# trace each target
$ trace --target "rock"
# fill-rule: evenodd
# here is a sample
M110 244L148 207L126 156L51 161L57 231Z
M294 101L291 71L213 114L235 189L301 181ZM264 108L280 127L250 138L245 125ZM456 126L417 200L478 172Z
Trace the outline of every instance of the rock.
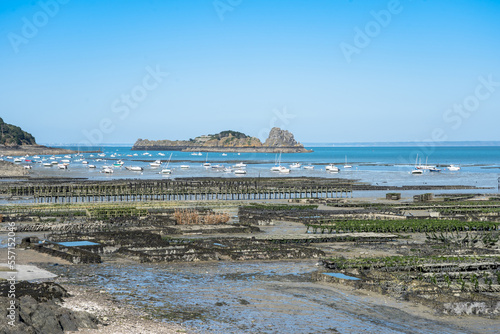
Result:
M60 315L59 319L59 323L63 330L64 331L78 331L78 327L74 320L76 320L74 316L68 311L64 310L62 314Z
M65 289L56 284L48 282L42 283L33 283L22 281L17 283L16 287L15 314L14 327L10 325L5 321L0 321L0 334L9 333L17 334L18 333L48 333L55 334L64 333L64 331L76 331L80 328L89 328L96 329L98 321L96 317L85 312L74 312L55 303L54 300L60 300L68 295ZM3 311L3 318L5 319L8 313L7 307L12 299L5 297L0 297L0 307ZM3 281L0 285L0 292L4 292L8 286ZM0 296L4 296L7 294L3 293ZM0 311L0 316L2 316L2 311Z
M75 318L75 324L76 324L78 328L86 328L97 329L98 320L95 316L86 312L73 312L73 314Z
M160 140L152 141L145 139L138 139L131 150L166 150L194 152L198 151L209 152L265 152L278 153L281 151L285 153L308 152L312 152L305 149L302 144L298 143L290 132L276 127L271 130L265 145L256 137L248 136L242 133L234 131L222 131L221 133L213 135L204 135L188 140Z
M263 146L274 147L295 147L297 146L302 147L302 144L298 143L294 138L293 134L287 130L283 130L277 127L273 127L270 132L268 137Z
M5 161L0 161L0 177L12 177L23 176L27 174L27 171L23 166L15 164L11 162Z
M38 303L35 299L30 296L24 296L19 299L19 312L20 322L23 322L42 333L51 333L55 334L64 333L54 311L54 306L48 303Z

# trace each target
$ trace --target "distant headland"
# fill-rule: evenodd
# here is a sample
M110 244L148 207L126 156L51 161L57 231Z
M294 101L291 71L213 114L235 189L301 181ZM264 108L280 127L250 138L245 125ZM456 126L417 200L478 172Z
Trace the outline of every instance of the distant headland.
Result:
M78 153L74 151L66 149L47 147L36 143L34 136L15 125L5 123L0 116L0 155L11 156L40 155L67 154Z
M230 130L211 135L204 135L188 140L158 140L154 141L146 139L138 139L131 150L166 150L171 151L200 152L242 152L277 153L281 152L286 153L305 153L313 151L305 149L303 145L295 140L293 134L288 131L275 127L272 128L266 141L263 144L257 137L252 137L240 132Z

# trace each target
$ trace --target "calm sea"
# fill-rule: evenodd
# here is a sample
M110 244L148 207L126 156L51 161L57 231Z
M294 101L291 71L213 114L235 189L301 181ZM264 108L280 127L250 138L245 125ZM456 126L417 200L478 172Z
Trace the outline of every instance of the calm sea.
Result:
M65 176L95 179L121 179L126 178L141 179L193 177L235 177L233 173L223 172L205 168L201 165L207 161L213 164L218 164L229 167L240 161L247 164L247 174L239 177L268 177L272 176L289 177L307 176L316 177L355 179L372 184L397 186L406 185L467 185L489 188L481 191L487 193L497 192L500 174L500 146L426 147L307 147L315 151L311 153L281 154L281 164L286 166L298 161L302 166L313 165L314 169L292 169L290 174L282 175L269 171L280 157L276 154L264 153L202 153L196 156L189 152L147 151L132 151L131 147L117 146L102 146L89 149L101 150L106 156L101 158L96 154L85 154L81 157L72 157L68 170L60 170L56 167L49 168L43 167L41 163L35 164L32 173L42 176ZM114 174L101 174L101 168L106 165L111 165L118 159L124 160L124 166L139 166L145 169L141 172L133 172L120 168L114 168ZM437 165L441 172L436 173L426 172L422 175L414 175L410 173L417 161L420 164ZM151 168L148 164L159 158L165 166L171 154L173 154L168 167L174 170L171 175L163 175L159 173L162 168ZM325 164L334 164L340 168L340 172L332 174L325 171ZM445 168L451 164L462 167L459 172L450 172ZM89 169L79 158L96 165L97 169ZM190 169L181 169L180 165L188 165ZM77 151L78 147L62 146ZM343 168L347 164L353 168ZM104 161L95 161L100 158Z

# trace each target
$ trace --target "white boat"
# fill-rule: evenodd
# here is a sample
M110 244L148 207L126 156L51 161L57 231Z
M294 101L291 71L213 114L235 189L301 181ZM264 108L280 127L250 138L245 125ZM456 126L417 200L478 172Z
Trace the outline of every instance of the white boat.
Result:
M36 155L32 157L34 158L32 159L40 159L40 156Z
M112 168L108 167L104 167L101 172L104 173L110 174L114 172Z
M417 169L424 170L428 170L437 168L437 166L425 165L420 165L416 167Z
M198 153L196 152L191 153L192 156L198 156Z
M105 153L101 153L99 154L98 155L98 156L103 157L107 156L106 155Z
M165 156L165 154L160 152L157 154L160 156Z
M230 173L228 172L233 172L233 169L231 167L227 167L223 169L223 172Z
M91 164L86 166L89 168L93 168L92 169L96 168L96 166Z
M290 169L283 166L281 166L279 170L279 173L288 174L290 173Z
M347 163L347 156L345 156L345 166L344 164L343 168L346 169L352 168L352 166L348 164Z
M88 164L88 162L84 160L83 162L82 160L82 164Z
M224 165L216 164L218 165L213 165L210 167L214 170L221 171L225 169L225 166Z
M233 166L236 168L245 168L248 166L242 162L238 163Z
M71 159L71 156L69 155L65 155L64 158L69 159Z
M247 173L245 169L236 169L235 171L234 169L234 174L238 175L242 175Z
M180 168L183 169L188 169L191 167L188 165L181 165Z
M14 162L18 163L23 161L23 159L21 158L16 158L15 157Z
M314 166L312 165L307 165L302 168L312 170L314 169Z
M418 155L417 153L415 165L414 171L413 169L410 173L413 175L422 175L423 173L423 169L419 169L417 165L418 161Z
M206 156L206 161L203 165L203 167L208 168L212 167L211 166L211 163L208 162L208 152Z
M450 171L457 171L461 170L461 167L460 166L450 165L450 166L446 168Z
M24 167L23 165L24 169L32 169L32 166L30 165L24 165Z
M113 164L113 166L118 167L124 166L122 165L125 163L121 160L119 160Z
M172 153L171 153L169 158L166 164L165 168L162 169L160 173L163 174L171 174L172 172L172 170L168 168L172 155Z
M333 164L330 164L325 167L325 169L326 171L334 173L337 173L341 170L338 167Z
M57 161L53 161L51 162L53 165L57 165L59 163Z
M52 167L53 164L49 163L43 163L43 166L46 167Z
M275 172L279 172L282 167L280 163L281 163L281 151L279 157L279 159L276 155L275 158L275 166L271 167L271 169L270 170Z
M58 164L58 168L61 169L68 169L68 165L64 164Z
M152 163L150 163L150 165L152 168L156 168L161 166L161 160L157 160Z
M227 156L227 153L222 153L222 156Z
M60 161L63 163L70 163L70 160L66 159Z
M143 171L143 168L138 166L132 166L128 167L126 167L124 168L130 171Z
M301 167L301 163L296 162L296 163L291 164L290 167L291 168L296 168L294 169L299 168Z

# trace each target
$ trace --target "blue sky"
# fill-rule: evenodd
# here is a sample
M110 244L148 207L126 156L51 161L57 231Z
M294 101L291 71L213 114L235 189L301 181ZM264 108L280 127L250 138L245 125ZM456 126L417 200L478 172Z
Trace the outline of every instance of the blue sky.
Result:
M32 133L39 143L133 143L137 138L160 139L184 139L228 129L240 131L264 139L272 125L288 129L302 142L328 142L500 140L500 31L500 1L444 1L402 0L398 1L324 0L313 1L215 0L157 0L143 1L121 0L67 0L11 1L0 1L0 115L6 122L18 125Z

